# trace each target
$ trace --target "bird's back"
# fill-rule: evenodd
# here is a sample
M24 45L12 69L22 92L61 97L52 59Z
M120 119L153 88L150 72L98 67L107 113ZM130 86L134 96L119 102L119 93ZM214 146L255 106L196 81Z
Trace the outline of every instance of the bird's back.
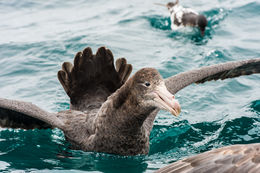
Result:
M63 130L67 141L68 141L72 144L71 147L73 149L83 149L84 146L79 145L82 144L87 145L85 141L88 141L90 136L94 134L95 134L96 125L95 124L95 120L97 113L99 109L95 108L97 109L92 109L82 112L83 111L70 110L62 111L57 114L58 118L59 118L63 121L65 125Z
M169 9L170 13L171 13L172 29L178 29L179 27L188 26L195 26L196 24L196 20L198 13L193 10L189 8L183 8L182 6L178 5L175 6L171 8L173 9Z
M114 65L114 60L111 50L101 47L94 56L91 49L87 48L81 52L77 53L74 59L74 65L68 62L63 63L62 68L58 73L58 78L64 89L70 98L70 110L59 112L58 117L65 123L63 130L67 140L72 144L72 148L76 149L93 150L97 146L93 140L93 137L98 134L97 129L100 109L107 100L107 98L123 85L128 78L132 70L132 66L126 62L125 58L119 58L116 62L116 68Z

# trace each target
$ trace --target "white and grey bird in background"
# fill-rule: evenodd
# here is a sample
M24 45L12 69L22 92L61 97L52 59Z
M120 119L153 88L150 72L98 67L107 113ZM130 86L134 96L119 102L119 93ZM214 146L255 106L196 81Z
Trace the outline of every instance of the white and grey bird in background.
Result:
M194 27L198 27L202 36L204 36L206 25L207 27L208 22L205 16L200 14L193 10L189 8L185 8L179 4L179 0L176 0L176 2L170 2L165 5L165 4L156 3L154 4L159 5L167 7L170 13L171 23L171 29L173 30L177 30L181 28L183 28L187 26Z

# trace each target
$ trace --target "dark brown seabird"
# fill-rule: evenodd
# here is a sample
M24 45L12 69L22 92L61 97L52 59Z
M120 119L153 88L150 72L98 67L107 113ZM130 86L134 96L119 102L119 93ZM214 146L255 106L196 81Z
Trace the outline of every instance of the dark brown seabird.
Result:
M148 154L149 150L149 138L155 117L160 109L164 109L177 116L180 112L180 105L175 99L173 95L183 88L193 83L203 83L207 81L237 77L243 75L248 75L256 73L260 73L260 58L256 59L225 63L201 68L178 74L163 80L158 71L152 68L144 68L135 73L129 80L128 78L132 70L132 66L128 64L125 58L119 58L116 62L116 68L114 65L114 59L111 51L101 46L94 56L91 49L87 48L82 52L77 53L74 59L74 65L68 62L63 63L62 68L58 73L58 78L64 89L70 98L70 109L56 113L50 113L43 110L33 104L26 102L4 99L0 99L0 127L30 129L37 128L41 129L54 128L60 128L64 133L66 138L72 145L72 149L80 149L86 151L92 151L110 153L122 155L127 155Z

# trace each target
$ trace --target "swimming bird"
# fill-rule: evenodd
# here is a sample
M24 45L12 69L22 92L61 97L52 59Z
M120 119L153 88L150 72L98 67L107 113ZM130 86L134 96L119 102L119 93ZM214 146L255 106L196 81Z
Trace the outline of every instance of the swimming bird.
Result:
M207 20L205 16L197 13L197 12L189 8L185 8L183 7L179 4L179 0L176 0L176 2L170 2L165 5L165 4L154 3L157 5L166 6L168 9L170 13L171 23L171 29L173 30L177 30L184 27L189 26L194 27L198 27L202 36L204 36L206 25L207 27Z
M156 173L194 173L217 173L215 172L224 173L260 173L260 143L256 143L257 144L233 145L224 147L205 152L204 153L189 157L185 159L175 162L154 172Z
M70 97L70 109L56 113L52 113L45 111L31 103L0 98L0 127L31 129L37 128L41 129L52 128L60 128L64 133L66 140L70 142L72 149L110 153L122 155L127 155L148 154L149 150L149 138L155 117L160 109L166 110L177 116L180 112L181 108L177 100L175 100L174 94L183 88L193 83L203 83L206 81L230 78L257 73L260 73L260 58L214 65L181 73L165 79L163 79L157 70L153 68L142 68L129 78L132 69L132 65L127 63L126 58L118 58L114 67L114 58L112 52L104 47L99 48L95 56L89 47L77 53L74 59L74 65L68 62L64 62L61 69L58 73L58 78L68 96Z

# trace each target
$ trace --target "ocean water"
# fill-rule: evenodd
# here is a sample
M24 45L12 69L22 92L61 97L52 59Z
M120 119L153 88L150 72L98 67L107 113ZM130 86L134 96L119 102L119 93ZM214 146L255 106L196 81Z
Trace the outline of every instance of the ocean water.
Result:
M167 1L131 0L127 1L115 0L111 1L99 0L94 1L86 0L63 1L57 0L34 1L30 0L10 0L0 2L0 97L5 98L29 101L50 112L56 112L69 108L69 100L58 81L56 75L63 61L72 61L75 53L89 46L95 51L99 46L105 46L113 51L115 58L126 57L129 63L133 64L134 72L143 67L156 67L164 78L185 71L203 66L237 60L241 60L260 57L260 2L255 0L240 1L232 0L193 1L189 0L181 0L181 4L186 7L191 7L206 16L209 21L205 36L201 37L198 31L171 31L170 26L170 19L167 10L162 7L153 5L154 2L167 3ZM177 160L212 149L233 144L242 144L260 142L260 75L251 75L223 81L210 82L200 85L191 85L182 90L176 95L182 107L182 114L177 118L164 111L160 112L155 121L150 140L150 154L145 156L124 157L110 154L70 150L62 132L58 129L50 130L25 130L0 128L0 172L31 172L151 172Z

